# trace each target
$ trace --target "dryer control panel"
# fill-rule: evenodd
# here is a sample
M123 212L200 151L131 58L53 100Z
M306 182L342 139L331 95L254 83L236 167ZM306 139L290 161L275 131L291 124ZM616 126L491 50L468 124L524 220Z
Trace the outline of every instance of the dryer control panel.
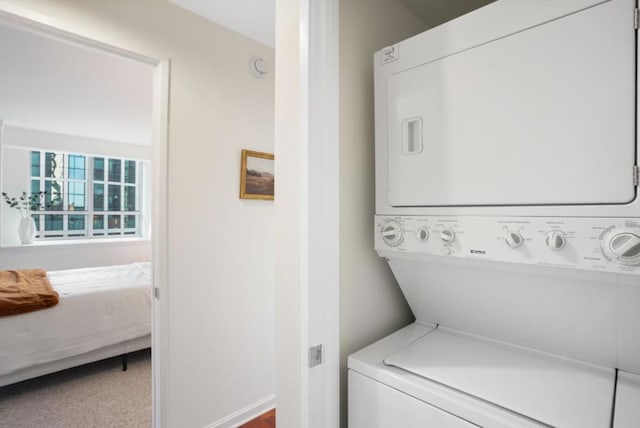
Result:
M556 267L625 273L640 274L640 219L607 218L490 217L425 216L375 216L375 247L380 252L397 252L518 263Z

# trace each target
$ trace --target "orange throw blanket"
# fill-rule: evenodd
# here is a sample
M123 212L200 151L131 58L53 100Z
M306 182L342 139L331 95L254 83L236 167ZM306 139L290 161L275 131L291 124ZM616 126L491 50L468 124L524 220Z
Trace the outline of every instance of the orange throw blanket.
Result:
M14 315L29 312L54 306L59 302L59 297L58 292L54 291L47 277L46 271L39 269L27 269L23 270L14 270L0 271L0 316Z

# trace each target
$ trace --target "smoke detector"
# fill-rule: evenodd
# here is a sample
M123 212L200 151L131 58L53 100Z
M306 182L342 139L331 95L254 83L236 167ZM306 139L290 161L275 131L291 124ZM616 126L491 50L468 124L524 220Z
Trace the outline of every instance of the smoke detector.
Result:
M266 62L261 58L252 58L250 63L250 67L252 72L255 77L259 78L263 78L268 72L268 68Z

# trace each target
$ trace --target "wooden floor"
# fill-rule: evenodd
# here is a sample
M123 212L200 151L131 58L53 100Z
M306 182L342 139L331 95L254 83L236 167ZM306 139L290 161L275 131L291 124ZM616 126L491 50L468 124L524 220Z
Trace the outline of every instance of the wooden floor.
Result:
M267 412L252 420L245 424L240 426L239 428L275 428L276 424L275 418L276 416L276 410L274 409Z

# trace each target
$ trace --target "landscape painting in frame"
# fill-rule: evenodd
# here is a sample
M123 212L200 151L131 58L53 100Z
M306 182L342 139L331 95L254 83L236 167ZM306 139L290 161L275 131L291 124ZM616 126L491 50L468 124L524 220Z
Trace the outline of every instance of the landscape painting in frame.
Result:
M240 191L240 199L251 199L274 200L274 155L272 154L246 150L242 150L241 170Z

